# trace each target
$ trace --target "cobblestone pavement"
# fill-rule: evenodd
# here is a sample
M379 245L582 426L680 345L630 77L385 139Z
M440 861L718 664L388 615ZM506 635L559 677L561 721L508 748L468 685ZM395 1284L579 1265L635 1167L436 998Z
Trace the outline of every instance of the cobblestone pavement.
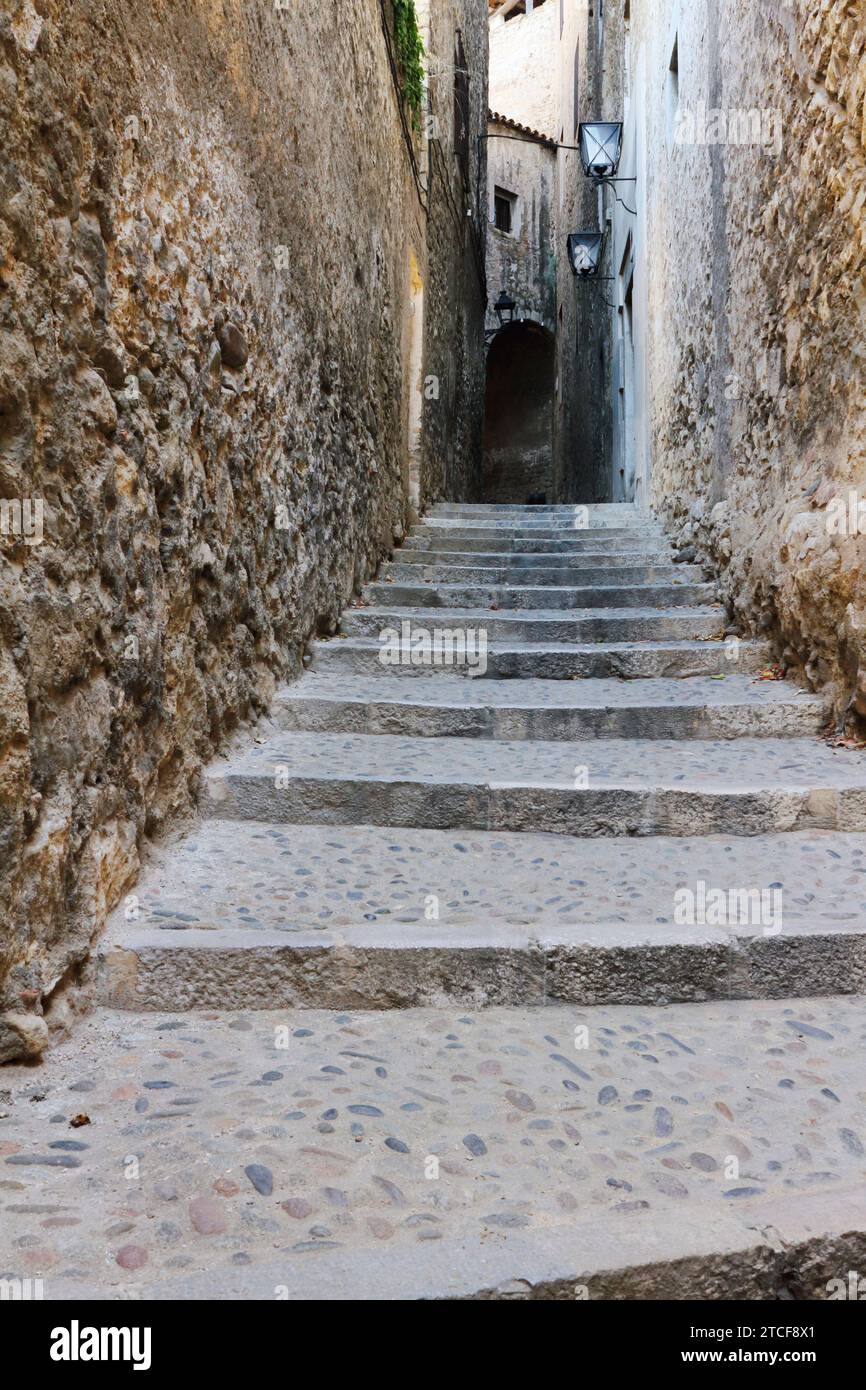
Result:
M262 775L272 782L279 769L288 769L293 776L314 775L392 782L408 779L431 784L444 781L474 785L519 785L575 788L575 767L587 768L588 787L677 787L770 789L825 788L866 791L866 759L852 758L846 749L831 748L816 738L765 738L758 740L645 740L639 748L626 739L599 739L580 742L517 741L451 738L402 738L390 735L316 733L278 733L262 747L253 748L230 764L227 775Z
M138 924L125 928L120 914L107 940L118 934L133 943L138 930L189 931L196 927L262 931L344 930L364 936L377 924L393 924L396 928L425 923L429 895L436 894L438 919L444 926L486 923L604 923L673 924L678 888L701 881L714 885L735 883L784 893L784 921L839 928L859 922L866 911L866 847L861 834L823 831L756 837L720 836L670 837L609 841L547 835L470 832L465 834L369 827L285 826L213 821L202 824L177 852L154 862L136 894Z
M145 1296L153 1288L210 1274L216 1290L226 1271L284 1268L287 1281L334 1251L369 1252L371 1280L382 1252L456 1240L500 1246L524 1233L555 1233L568 1224L603 1215L614 1237L628 1222L657 1230L675 1220L700 1225L704 1211L724 1202L760 1218L764 1203L784 1195L838 1194L841 1220L847 1192L866 1180L866 1010L860 997L830 999L627 1008L494 1009L471 1015L450 1009L347 1015L303 1012L140 1017L101 1011L39 1068L5 1068L0 1095L0 1277L43 1277L48 1298L75 1283L103 1296Z

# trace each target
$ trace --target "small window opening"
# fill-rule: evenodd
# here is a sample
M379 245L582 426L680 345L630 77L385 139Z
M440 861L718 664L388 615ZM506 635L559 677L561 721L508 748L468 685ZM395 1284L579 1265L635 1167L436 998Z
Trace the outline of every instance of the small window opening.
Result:
M508 234L514 234L516 222L515 212L516 204L516 195L498 187L494 191L494 224L498 231Z

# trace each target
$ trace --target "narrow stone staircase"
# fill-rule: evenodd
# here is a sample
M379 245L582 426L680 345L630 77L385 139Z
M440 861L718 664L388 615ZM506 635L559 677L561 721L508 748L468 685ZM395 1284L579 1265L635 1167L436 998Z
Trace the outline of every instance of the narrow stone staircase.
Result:
M99 964L101 1005L39 1068L4 1067L0 1112L0 1277L44 1276L46 1299L811 1299L866 1265L866 1092L863 1087L866 890L866 758L822 739L822 701L768 675L765 649L725 633L725 617L700 569L674 564L658 523L626 506L588 509L436 506L343 621L340 636L316 646L310 671L280 694L271 720L208 771L200 824L183 840L152 854L140 883L107 926Z
M674 564L658 523L628 505L576 507L436 506L343 620L340 636L317 645L311 671L280 694L270 728L244 751L209 769L202 824L182 846L155 859L134 898L120 909L107 931L101 967L103 1002L126 1009L306 1007L372 1009L420 1006L640 1003L813 995L860 990L866 981L862 903L851 904L847 885L861 882L866 805L865 762L818 738L826 717L820 698L761 674L770 658L760 644L725 636L725 617L699 567Z

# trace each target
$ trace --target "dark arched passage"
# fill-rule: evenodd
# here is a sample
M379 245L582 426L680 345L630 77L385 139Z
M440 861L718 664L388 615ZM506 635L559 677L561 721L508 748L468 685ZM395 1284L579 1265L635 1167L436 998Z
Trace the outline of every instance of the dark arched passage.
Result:
M555 383L554 337L538 323L518 322L507 326L498 333L489 350L487 366L483 498L487 502L524 503L531 501L553 502L553 414Z

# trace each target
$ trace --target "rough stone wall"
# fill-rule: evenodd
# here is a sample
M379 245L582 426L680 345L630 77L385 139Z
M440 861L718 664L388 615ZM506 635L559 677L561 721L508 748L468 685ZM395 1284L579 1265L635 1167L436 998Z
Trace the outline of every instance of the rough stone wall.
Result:
M643 507L649 506L643 482L636 479L635 437L641 422L632 421L631 446L622 439L626 384L624 318L624 265L644 235L642 187L628 181L603 189L601 216L588 179L585 199L593 205L590 214L605 231L604 263L601 274L611 278L583 295L583 324L588 349L584 364L584 385L587 396L587 410L583 426L583 454L586 461L588 488L597 501L634 502ZM624 73L631 55L636 5L614 0L604 7L603 25L590 25L590 59L587 84L591 94L586 119L623 120L624 142L619 176L630 179L637 171L634 101ZM635 316L641 317L640 284L646 268L640 257L635 272ZM630 383L629 411L635 412L635 382ZM611 415L619 417L620 430Z
M554 450L559 472L558 494L562 500L584 503L610 500L608 467L604 444L606 419L600 405L605 398L603 379L607 323L599 286L580 285L575 279L565 250L569 233L598 226L597 200L590 182L584 177L577 150L562 149L559 153L557 222L559 323L557 372L558 390L554 429ZM558 46L559 92L559 118L556 133L564 145L576 145L578 120L596 119L601 108L601 72L597 57L598 28L594 2L574 0L564 6L564 23ZM575 76L577 80L577 118L575 122Z
M488 90L488 27L484 0L428 0L427 50L429 104L426 131L430 136L427 152L430 215L427 230L430 293L427 298L425 377L429 383L424 402L422 500L476 500L480 497L485 384L484 317L488 290L485 272L485 194L487 179L487 142L478 138L486 129ZM459 32L467 67L470 126L468 170L463 171L455 144L454 91L456 38Z
M309 634L333 627L343 604L401 534L407 514L407 375L403 358L410 246L419 247L427 276L424 216L411 171L378 0L325 0L279 9L267 0L128 0L122 7L95 0L2 0L0 7L0 787L0 1059L42 1049L48 1016L63 1025L86 978L89 949L106 913L134 881L142 838L178 821L194 802L200 768L239 722L264 710L278 680L298 672ZM480 311L456 312L453 282L430 318L440 353L473 353L483 323ZM20 502L43 504L42 540L16 534ZM454 393L456 412L472 404Z
M834 535L828 527L827 503L866 490L866 393L863 386L866 331L866 9L860 0L759 0L747 6L736 0L643 0L632 8L632 79L641 51L645 62L649 292L647 351L651 407L652 501L685 551L709 558L720 570L723 593L743 628L772 635L787 665L815 687L832 686L838 713L866 714L866 582L860 535ZM684 144L674 140L666 89L673 34L678 33L680 120L692 119ZM749 143L749 134L749 111L760 113Z

